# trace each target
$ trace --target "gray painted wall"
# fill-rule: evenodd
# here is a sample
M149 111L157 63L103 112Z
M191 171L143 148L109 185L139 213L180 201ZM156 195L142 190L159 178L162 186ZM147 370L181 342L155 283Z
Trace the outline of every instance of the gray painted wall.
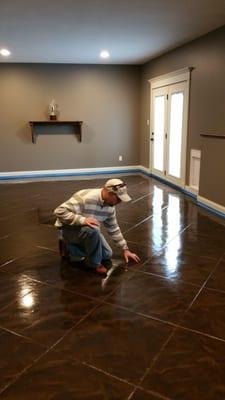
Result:
M191 83L189 128L188 136L187 185L189 173L189 156L191 148L202 149L206 155L202 157L199 195L225 206L224 186L225 176L225 158L219 144L211 145L209 140L203 145L200 133L225 133L225 27L224 27L162 56L142 66L67 65L17 64L0 64L0 172L55 169L104 167L141 164L149 167L149 129L145 123L150 115L150 93L148 79L188 66L194 67ZM78 142L76 137L68 132L48 135L38 135L37 144L32 144L30 129L28 124L29 120L39 120L46 119L46 106L53 97L59 105L61 120L84 120L82 144ZM119 154L123 154L123 162L118 161ZM213 168L219 163L220 167Z
M135 165L139 163L139 137L140 67L134 66L117 66L30 64L0 64L0 172L35 170L100 167L128 165ZM59 106L61 120L84 120L82 144L78 142L76 137L64 128L56 128L57 134L43 134L38 136L36 144L32 144L30 129L28 124L29 120L40 120L47 119L46 113L47 105L54 98ZM118 161L118 155L123 155L123 162Z
M202 144L201 133L217 133L225 134L225 27L222 28L162 56L142 66L141 97L141 124L140 133L141 137L140 154L140 164L149 167L149 129L146 124L146 120L149 119L150 111L150 90L148 79L183 68L187 66L194 67L191 78L190 109L189 127L188 134L187 185L189 174L189 157L191 148L198 149L202 149ZM200 195L205 196L209 199L225 206L224 190L225 174L225 157L220 153L221 160L218 159L218 155L215 151L216 147L212 145L212 148L207 149L207 160L209 160L209 152L213 154L210 155L210 164L207 162L202 162L201 166L200 189ZM223 171L220 175L220 180L215 188L211 181L218 178L211 173L211 164L220 163L220 167ZM211 147L211 142L209 140L205 145ZM216 196L212 191L216 190Z
M202 155L201 164L202 172L200 175L200 187L201 189L200 194L201 196L225 207L225 190L224 186L225 178L225 137L224 139L208 137L202 137Z

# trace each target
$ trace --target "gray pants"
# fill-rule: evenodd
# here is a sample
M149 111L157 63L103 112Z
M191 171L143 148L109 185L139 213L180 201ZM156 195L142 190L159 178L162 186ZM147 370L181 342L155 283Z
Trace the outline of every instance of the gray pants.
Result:
M104 237L101 233L99 229L86 226L74 226L64 225L62 228L62 234L64 239L69 242L70 253L72 257L78 258L87 257L89 262L90 266L94 268L98 267L101 263L103 259L107 260L111 259L112 255L112 250Z

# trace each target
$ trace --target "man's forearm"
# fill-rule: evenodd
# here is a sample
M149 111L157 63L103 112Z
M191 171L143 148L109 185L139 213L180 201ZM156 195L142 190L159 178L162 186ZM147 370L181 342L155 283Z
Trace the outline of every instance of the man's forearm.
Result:
M62 224L73 225L83 225L84 221L85 221L85 217L81 215L77 214L76 214L70 210L69 211L66 207L60 206L55 209L54 214L60 221Z

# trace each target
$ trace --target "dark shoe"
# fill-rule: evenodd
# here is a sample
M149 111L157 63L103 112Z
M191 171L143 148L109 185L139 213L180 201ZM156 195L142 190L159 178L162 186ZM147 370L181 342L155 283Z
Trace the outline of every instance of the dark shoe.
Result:
M95 270L97 274L101 275L105 275L103 276L107 275L107 270L104 265L99 265Z
M112 266L112 260L110 259L102 259L102 260L101 264L107 268L108 269L110 269Z

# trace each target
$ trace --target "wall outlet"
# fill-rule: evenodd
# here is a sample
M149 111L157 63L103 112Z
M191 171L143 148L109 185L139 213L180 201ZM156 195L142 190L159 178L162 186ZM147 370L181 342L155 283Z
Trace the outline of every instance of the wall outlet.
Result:
M123 160L123 156L121 155L119 155L119 161L122 161Z
M150 124L150 120L148 118L147 122L147 126L151 125Z

